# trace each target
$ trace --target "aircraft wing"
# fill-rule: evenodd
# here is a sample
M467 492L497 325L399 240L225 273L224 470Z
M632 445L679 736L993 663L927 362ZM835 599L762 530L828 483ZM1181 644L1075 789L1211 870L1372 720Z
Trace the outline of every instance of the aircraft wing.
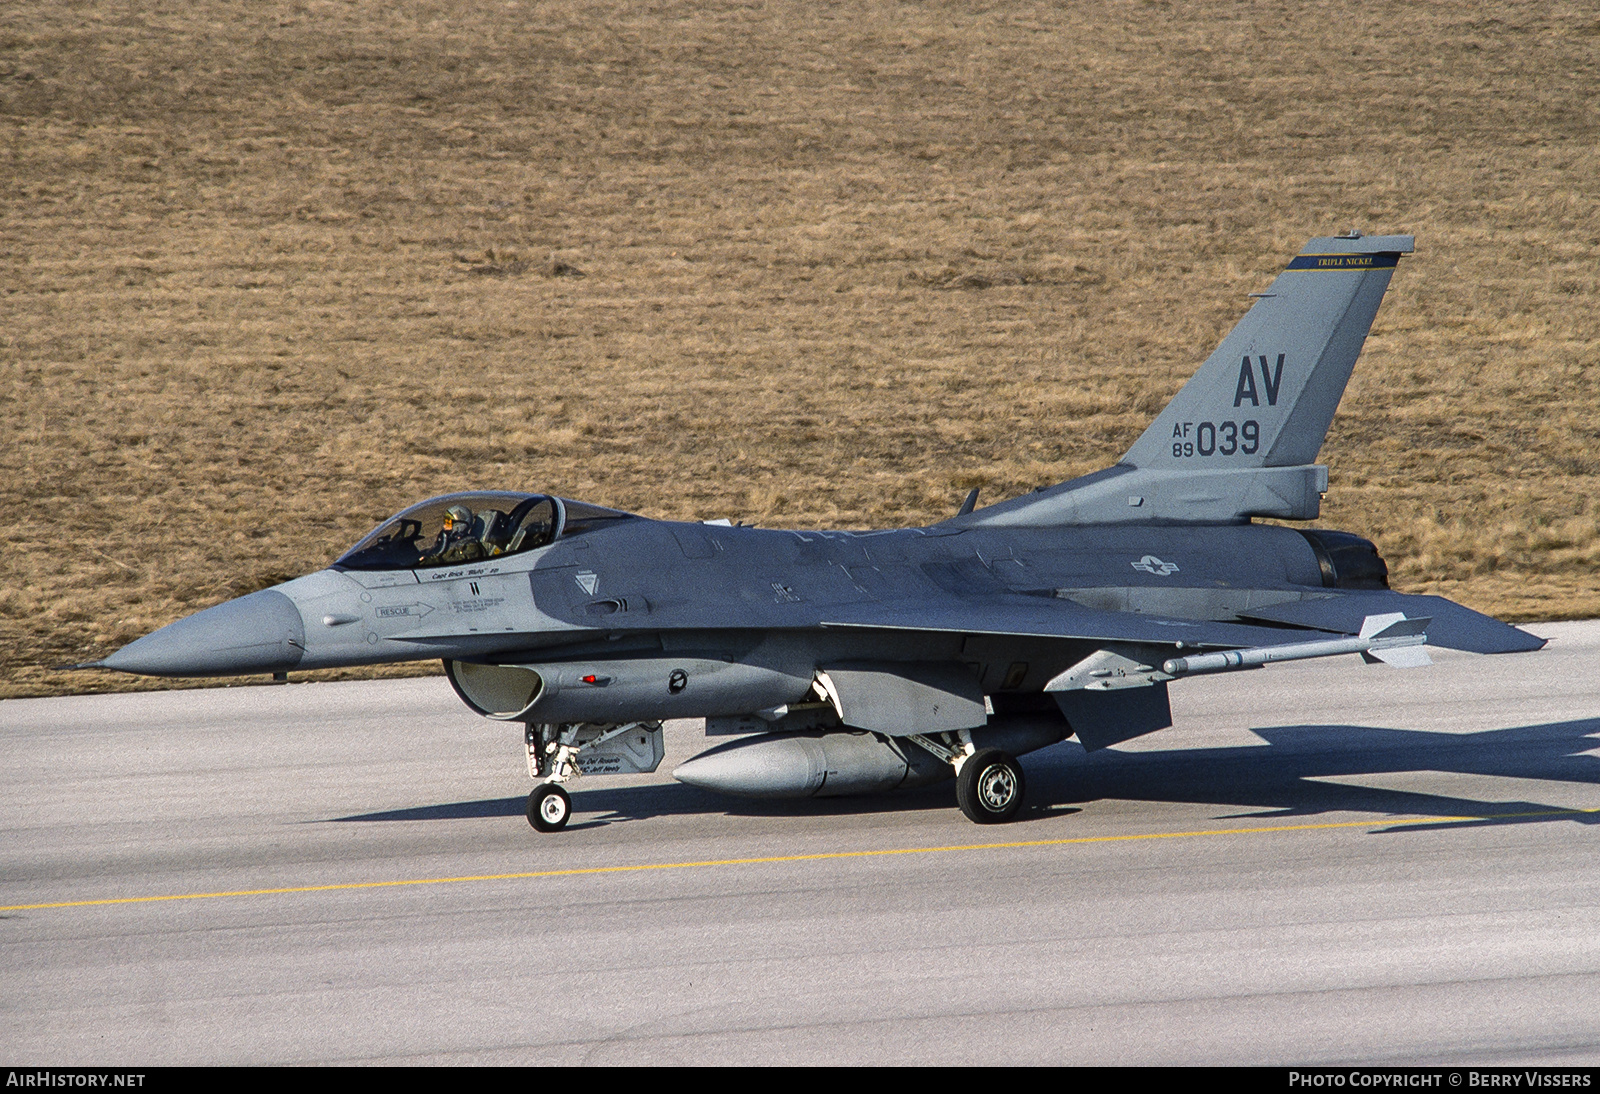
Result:
M1359 635L1366 617L1402 612L1409 618L1431 618L1427 633L1430 645L1481 653L1525 652L1542 648L1545 640L1443 598L1379 590L1341 592L1240 612L1243 622L1182 619L1149 614L1090 609L1064 599L1033 597L852 606L832 612L821 621L823 627L849 627L1168 644L1180 642L1189 647L1227 649L1281 645L1305 640L1304 630Z
M854 605L826 614L820 625L830 628L861 628L1167 644L1225 649L1275 645L1304 638L1298 631L1281 626L1255 626L1239 623L1178 619L1146 614L1090 609L1061 598L1017 597L991 600L958 600L940 603ZM1358 618L1350 633L1358 633L1362 621Z

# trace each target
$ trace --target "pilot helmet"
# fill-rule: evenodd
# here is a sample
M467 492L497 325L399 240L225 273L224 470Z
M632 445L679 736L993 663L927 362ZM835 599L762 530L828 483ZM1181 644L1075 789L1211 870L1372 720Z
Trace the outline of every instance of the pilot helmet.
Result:
M444 518L444 530L449 531L465 531L469 529L473 521L473 515L470 509L462 505L455 505L447 509Z

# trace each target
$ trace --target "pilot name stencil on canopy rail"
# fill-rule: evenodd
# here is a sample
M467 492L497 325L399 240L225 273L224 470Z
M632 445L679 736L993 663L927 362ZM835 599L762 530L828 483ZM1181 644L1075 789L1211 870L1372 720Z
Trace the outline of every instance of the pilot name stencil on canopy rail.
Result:
M1424 643L1487 654L1537 650L1543 640L1442 598L1393 592L1376 546L1351 533L1257 522L1315 520L1329 476L1315 460L1400 256L1413 252L1413 237L1351 235L1310 240L1114 467L980 509L974 490L953 518L923 528L812 532L662 521L541 493L471 492L426 500L389 519L326 569L200 612L135 641L90 667L162 676L221 676L438 659L461 700L484 717L521 726L534 781L527 817L541 832L564 828L573 807L564 785L580 775L654 772L663 759L663 719L704 718L708 737L734 737L677 767L679 781L728 794L780 798L875 793L955 778L957 805L977 823L1013 818L1026 792L1018 757L1075 736L1085 749L1101 749L1171 725L1168 685L1187 676L1346 653L1400 667L1428 664Z

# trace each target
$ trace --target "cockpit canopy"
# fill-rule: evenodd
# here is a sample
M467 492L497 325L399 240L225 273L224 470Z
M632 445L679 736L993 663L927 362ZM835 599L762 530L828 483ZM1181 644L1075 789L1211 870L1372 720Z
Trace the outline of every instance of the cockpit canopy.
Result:
M576 535L615 521L631 519L632 514L543 495L508 492L472 492L440 496L418 503L394 515L333 563L336 568L363 570L412 569L472 563L546 546L562 536Z

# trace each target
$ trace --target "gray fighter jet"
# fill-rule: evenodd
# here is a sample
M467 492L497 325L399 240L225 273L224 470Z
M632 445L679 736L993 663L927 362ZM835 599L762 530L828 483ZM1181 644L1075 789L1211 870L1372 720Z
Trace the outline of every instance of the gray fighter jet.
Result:
M1376 546L1353 534L1256 522L1317 518L1329 475L1314 462L1394 269L1412 236L1313 238L1118 463L1108 469L978 510L975 490L953 518L927 527L867 532L774 530L717 523L671 523L539 493L487 492L439 496L398 512L326 569L203 611L128 644L95 667L168 677L268 673L438 658L461 700L485 717L523 726L532 778L528 820L541 832L563 828L572 808L563 784L579 775L654 771L663 758L663 718L705 718L708 735L733 737L676 768L679 781L729 794L776 798L874 793L955 778L959 807L980 824L1013 818L1024 799L1024 773L1014 758L1074 736L1087 749L1100 749L1171 725L1168 684L1193 675L1346 652L1404 667L1428 662L1424 643L1489 654L1539 649L1541 639L1441 598L1392 592Z

